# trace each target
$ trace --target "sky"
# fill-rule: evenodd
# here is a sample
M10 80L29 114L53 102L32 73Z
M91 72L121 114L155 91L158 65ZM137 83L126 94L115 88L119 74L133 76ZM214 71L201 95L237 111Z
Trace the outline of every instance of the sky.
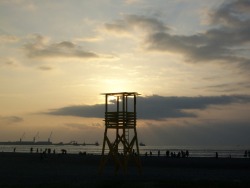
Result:
M139 140L147 145L212 145L249 146L250 124L250 6L250 0L153 0L81 0L45 0L41 1L29 0L0 0L0 141L18 141L25 132L24 140L31 140L39 132L36 139L40 141L47 140L52 131L51 142L69 142L74 140L79 143L86 142L92 143L96 141L102 142L104 131L104 109L105 97L100 93L117 92L137 92L141 94L138 98L137 109L138 114L137 129Z

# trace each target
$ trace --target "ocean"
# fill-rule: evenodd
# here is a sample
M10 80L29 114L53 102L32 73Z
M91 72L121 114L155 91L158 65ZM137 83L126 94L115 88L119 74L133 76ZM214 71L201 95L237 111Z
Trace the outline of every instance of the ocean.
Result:
M226 158L244 158L245 151L248 151L250 156L250 146L170 146L164 145L166 146L140 146L140 155L144 156L143 155L152 153L152 156L158 156L158 152L160 152L160 156L166 156L166 151L172 152L177 154L179 152L189 150L189 157L215 157L215 153L218 152L219 157ZM84 145L86 146L80 145L0 145L0 152L14 152L14 147L16 152L27 153L31 153L31 147L33 153L40 152L38 153L45 151L46 149L50 149L52 153L55 151L55 153L61 153L61 150L64 149L71 154L77 154L85 152L88 154L101 155L102 149L101 143L99 146L91 145ZM107 154L108 150L104 150ZM107 149L107 145L106 148Z

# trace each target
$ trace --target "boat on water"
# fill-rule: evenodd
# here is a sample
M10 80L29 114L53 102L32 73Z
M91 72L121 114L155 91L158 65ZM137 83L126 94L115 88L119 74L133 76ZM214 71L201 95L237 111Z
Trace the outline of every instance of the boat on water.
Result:
M99 144L97 140L95 143L84 143L86 142L82 143L83 144L76 142L78 141L72 141L68 143L59 142L61 143L55 144L56 145L66 145L81 146L87 146L88 145L99 146Z
M140 142L139 145L140 146L146 146L144 143Z
M99 144L97 140L96 142L92 144L93 143L85 143L84 141L83 146L89 145L92 145L99 146Z

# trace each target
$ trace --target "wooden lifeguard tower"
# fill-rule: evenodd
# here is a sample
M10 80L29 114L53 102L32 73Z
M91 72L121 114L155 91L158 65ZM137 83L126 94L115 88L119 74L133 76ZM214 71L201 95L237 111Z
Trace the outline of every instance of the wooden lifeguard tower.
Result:
M115 165L115 173L117 173L119 169L122 169L124 173L127 173L128 161L133 158L138 169L138 172L141 173L141 165L139 153L139 148L136 127L136 98L139 94L136 92L121 92L119 93L105 93L105 127L103 143L102 154L99 171L100 174L102 174L104 167L106 163L110 158L114 161ZM106 150L106 145L108 146ZM110 140L113 139L114 141Z

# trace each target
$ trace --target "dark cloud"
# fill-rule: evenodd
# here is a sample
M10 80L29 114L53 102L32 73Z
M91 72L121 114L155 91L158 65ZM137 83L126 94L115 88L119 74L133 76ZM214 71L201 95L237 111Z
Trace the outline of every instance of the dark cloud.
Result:
M24 47L25 51L26 50L28 58L56 58L60 57L65 58L82 58L86 59L97 58L112 58L112 56L105 56L89 51L82 49L82 47L75 44L69 41L65 41L58 43L48 43L43 36L39 35L36 35L34 41L26 44Z
M169 118L197 117L195 113L188 112L184 110L202 110L207 108L211 105L225 105L235 103L246 103L250 102L250 96L239 95L237 96L211 96L203 97L205 96L193 97L167 97L155 95L154 96L138 97L137 108L138 118L145 119L152 119L159 120ZM47 114L53 115L70 116L89 117L104 118L104 108L105 110L104 104L97 104L95 105L90 105L70 106L57 109L50 110ZM110 104L110 109L111 109L114 104Z
M213 12L211 12L211 20L214 24L215 23L231 27L245 27L245 23L249 25L249 19L250 5L250 1L248 0L235 0L233 1L228 1L230 2L225 1L219 8L219 9Z
M205 109L209 107L209 105L225 105L233 103L235 103L250 102L250 96L209 96L203 97L205 96L193 97L166 97L160 96L154 95L156 96L143 97L139 97L138 100L138 114L140 118L145 119L162 119L167 118L190 117L195 117L196 115L195 114L184 111L185 110L191 110L196 109L200 110Z
M102 118L104 113L104 105L102 104L97 104L95 105L88 105L70 106L61 108L52 110L46 114L56 115L69 116L89 117L93 117Z

